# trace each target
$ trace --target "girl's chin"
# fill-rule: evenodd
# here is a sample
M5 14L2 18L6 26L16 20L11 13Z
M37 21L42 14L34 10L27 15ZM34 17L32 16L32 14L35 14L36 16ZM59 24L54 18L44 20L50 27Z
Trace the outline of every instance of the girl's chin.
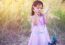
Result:
M40 13L36 13L39 15L40 15Z

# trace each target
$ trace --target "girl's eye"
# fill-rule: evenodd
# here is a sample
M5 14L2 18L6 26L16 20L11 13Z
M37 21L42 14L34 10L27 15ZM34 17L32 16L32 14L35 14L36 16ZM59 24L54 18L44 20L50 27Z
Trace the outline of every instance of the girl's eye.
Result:
M39 7L38 7L37 9L44 9Z

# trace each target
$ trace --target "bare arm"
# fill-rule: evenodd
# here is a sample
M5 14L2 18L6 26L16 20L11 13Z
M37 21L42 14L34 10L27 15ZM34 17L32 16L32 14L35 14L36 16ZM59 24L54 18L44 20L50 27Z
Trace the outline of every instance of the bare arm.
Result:
M48 21L48 16L46 15L44 15L45 22L47 25Z
M36 16L34 16L31 20L31 22L34 24L32 25L37 25L38 21L38 17Z

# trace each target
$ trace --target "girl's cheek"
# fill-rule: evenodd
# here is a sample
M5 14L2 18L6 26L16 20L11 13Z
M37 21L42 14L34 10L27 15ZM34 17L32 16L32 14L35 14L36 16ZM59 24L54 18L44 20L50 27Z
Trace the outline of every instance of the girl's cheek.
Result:
M34 9L35 12L39 12L39 9L35 8Z

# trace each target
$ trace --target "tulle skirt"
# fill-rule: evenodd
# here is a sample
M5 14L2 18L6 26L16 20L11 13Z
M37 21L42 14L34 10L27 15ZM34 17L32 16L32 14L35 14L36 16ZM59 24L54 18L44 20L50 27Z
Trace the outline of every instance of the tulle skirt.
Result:
M28 43L28 45L48 45L48 42L51 42L50 38L46 25L40 26L41 25L37 26L33 26L31 29L31 33Z

